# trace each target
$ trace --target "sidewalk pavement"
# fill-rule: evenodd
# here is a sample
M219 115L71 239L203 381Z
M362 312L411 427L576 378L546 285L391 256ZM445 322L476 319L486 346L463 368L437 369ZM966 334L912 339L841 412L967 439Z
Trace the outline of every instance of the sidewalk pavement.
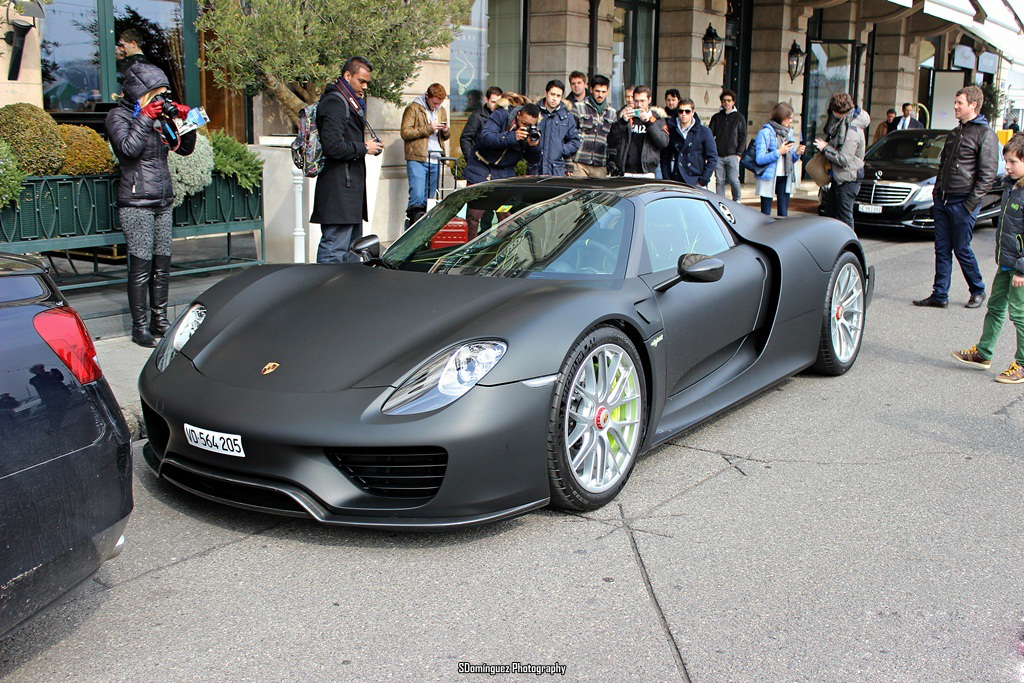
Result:
M128 336L94 341L100 366L123 412L131 432L133 440L145 437L145 428L142 419L141 404L138 392L138 376L153 350L141 347L133 343Z

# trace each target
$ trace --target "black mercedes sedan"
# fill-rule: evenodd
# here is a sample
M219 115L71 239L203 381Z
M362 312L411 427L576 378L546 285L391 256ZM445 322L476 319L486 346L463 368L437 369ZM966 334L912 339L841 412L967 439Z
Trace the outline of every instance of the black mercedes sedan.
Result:
M29 257L0 253L0 492L0 638L57 602L91 577L103 562L120 554L124 544L123 532L133 506L130 432L112 392L102 374L90 336L78 314L68 306L40 262Z
M870 148L865 155L864 178L854 206L855 227L927 231L935 229L931 213L933 188L938 175L940 154L949 131L932 129L912 129L891 132ZM999 206L999 192L993 190L983 200L978 223L997 217Z

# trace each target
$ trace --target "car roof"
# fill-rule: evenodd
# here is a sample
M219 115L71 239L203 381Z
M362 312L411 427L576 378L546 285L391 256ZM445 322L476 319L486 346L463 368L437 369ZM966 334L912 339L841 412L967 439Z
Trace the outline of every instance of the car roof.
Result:
M676 181L626 177L596 178L579 178L567 176L521 176L519 177L490 181L491 185L529 187L537 187L541 186L571 189L589 189L620 193L634 197L647 192L655 193L669 190L699 197L704 196L698 189Z
M46 267L38 259L29 256L0 252L0 277L20 275L39 274L43 274L47 272Z

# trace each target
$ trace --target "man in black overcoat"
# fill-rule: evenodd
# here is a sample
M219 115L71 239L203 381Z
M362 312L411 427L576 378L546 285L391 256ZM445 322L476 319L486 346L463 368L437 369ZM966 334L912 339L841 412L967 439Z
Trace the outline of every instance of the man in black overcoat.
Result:
M379 155L383 150L383 143L375 137L367 141L365 137L365 92L372 75L372 66L364 57L352 57L344 64L342 77L327 86L317 108L316 121L324 156L324 166L317 178L311 222L320 224L322 235L317 254L317 263L335 263L358 262L359 258L350 248L352 243L362 236L362 222L368 219L365 182L366 176L364 159L367 154Z

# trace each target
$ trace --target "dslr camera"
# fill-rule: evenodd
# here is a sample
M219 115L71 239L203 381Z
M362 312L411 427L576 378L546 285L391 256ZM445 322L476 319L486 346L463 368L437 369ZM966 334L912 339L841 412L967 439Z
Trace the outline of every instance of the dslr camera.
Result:
M538 142L541 138L541 133L537 124L530 124L527 128L527 137L530 142Z
M170 120L177 118L180 118L176 103L168 97L161 95L153 98L161 103L161 117Z

